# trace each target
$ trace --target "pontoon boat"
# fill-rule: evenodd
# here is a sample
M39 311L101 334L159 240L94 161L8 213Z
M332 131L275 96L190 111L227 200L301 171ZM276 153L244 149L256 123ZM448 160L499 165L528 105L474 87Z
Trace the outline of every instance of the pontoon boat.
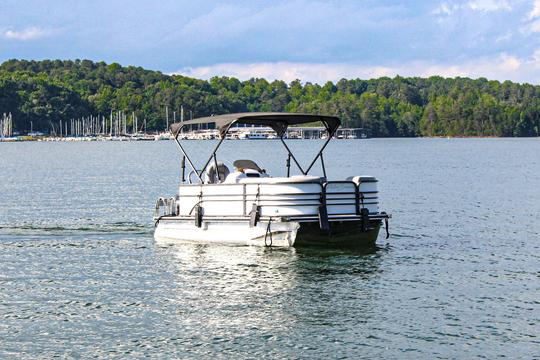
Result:
M189 241L193 242L284 247L307 245L336 246L373 246L384 221L387 238L389 214L379 211L378 202L377 180L370 176L352 176L342 180L328 180L322 153L340 125L338 117L291 113L238 113L200 118L171 125L171 133L182 154L182 178L178 193L175 197L158 199L155 211L155 241L161 242ZM272 127L287 151L286 176L274 177L261 168L251 159L238 159L229 165L217 160L217 151L234 124L242 124ZM302 167L284 140L288 126L317 122L324 124L328 135L322 147L307 167ZM197 169L179 139L182 129L201 124L207 124L219 130L220 139L202 169ZM324 176L314 176L308 174L319 159ZM299 171L300 175L291 175L291 159ZM191 169L186 177L186 161Z

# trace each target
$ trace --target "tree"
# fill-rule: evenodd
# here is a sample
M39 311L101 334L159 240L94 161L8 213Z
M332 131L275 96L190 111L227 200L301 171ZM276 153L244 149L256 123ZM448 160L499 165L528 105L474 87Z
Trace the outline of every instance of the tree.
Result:
M540 131L540 86L477 79L459 78L448 79L436 76L425 78L386 77L368 80L354 79L341 79L336 83L328 82L322 85L296 80L288 84L280 80L270 81L255 78L243 81L230 77L214 77L207 81L176 75L168 75L134 66L124 67L116 63L109 63L78 60L51 60L37 61L9 60L0 65L0 112L13 112L15 129L24 131L32 121L36 130L49 130L50 122L91 115L106 114L115 111L136 112L138 117L147 119L148 129L165 129L165 106L178 113L181 107L196 117L232 112L255 111L281 111L319 113L339 116L346 127L364 127L374 136L478 136L537 136Z

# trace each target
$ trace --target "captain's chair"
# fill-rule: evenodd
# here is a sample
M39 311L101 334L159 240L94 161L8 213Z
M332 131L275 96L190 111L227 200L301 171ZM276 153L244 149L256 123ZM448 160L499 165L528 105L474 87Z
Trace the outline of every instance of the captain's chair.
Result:
M254 161L245 159L240 159L242 160L237 160L233 162L233 166L236 168L234 169L243 173L248 177L268 177L265 170L260 168Z
M230 172L227 166L222 162L218 161L216 170L216 162L211 162L208 166L205 172L203 180L207 184L211 184L223 182L227 176Z

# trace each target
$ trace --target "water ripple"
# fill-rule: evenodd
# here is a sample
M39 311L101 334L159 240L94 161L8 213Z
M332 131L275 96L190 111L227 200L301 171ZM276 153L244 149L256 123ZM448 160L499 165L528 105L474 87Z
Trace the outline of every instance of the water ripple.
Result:
M382 207L393 214L390 240L379 239L379 247L368 251L305 249L278 250L243 247L202 246L194 244L159 246L152 241L152 209L157 196L174 193L179 174L173 143L106 144L0 144L2 166L11 170L0 172L0 358L115 358L380 358L401 359L434 358L539 358L540 286L540 191L540 173L529 166L540 151L540 142L529 140L463 140L448 142L426 139L376 139L330 143L325 157L329 173L372 173L380 179ZM229 163L240 153L257 155L269 143L226 142L222 157ZM275 174L282 170L286 154L275 151L275 159L265 159L264 167ZM300 161L307 161L314 142L292 142ZM195 154L202 154L209 143L191 142ZM345 165L330 153L350 154Z

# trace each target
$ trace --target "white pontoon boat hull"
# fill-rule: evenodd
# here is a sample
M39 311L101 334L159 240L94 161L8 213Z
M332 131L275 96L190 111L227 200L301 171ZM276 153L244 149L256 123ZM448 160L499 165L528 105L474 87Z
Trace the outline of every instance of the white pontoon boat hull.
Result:
M212 220L204 221L200 228L195 225L193 220L184 220L171 218L160 220L156 227L154 237L157 243L194 242L206 244L215 244L238 245L283 247L288 248L294 245L297 233L300 226L298 222L270 222L270 224L261 222L251 228L248 221Z
M352 177L346 181L324 182L318 177L303 176L286 178L247 179L243 183L214 185L210 184L180 185L178 198L160 198L156 206L156 220L155 240L162 243L185 242L195 242L205 244L216 244L283 247L287 248L297 245L348 246L373 246L377 238L381 222L389 217L378 210L377 181L373 177L365 176ZM257 210L257 220L254 225L251 217L254 205ZM321 229L321 215L329 223L326 230ZM196 214L197 207L201 213L199 220ZM361 209L368 211L363 218ZM325 210L325 215L319 211L322 206Z

